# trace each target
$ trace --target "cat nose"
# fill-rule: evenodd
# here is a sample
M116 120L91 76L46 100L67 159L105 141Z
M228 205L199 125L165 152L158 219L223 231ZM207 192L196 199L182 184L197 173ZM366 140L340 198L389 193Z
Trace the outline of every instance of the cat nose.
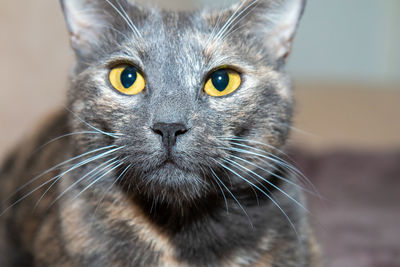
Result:
M152 128L153 132L157 134L161 136L162 136L162 140L163 144L169 153L171 150L175 145L177 136L185 134L188 130L185 124L181 123L155 123Z

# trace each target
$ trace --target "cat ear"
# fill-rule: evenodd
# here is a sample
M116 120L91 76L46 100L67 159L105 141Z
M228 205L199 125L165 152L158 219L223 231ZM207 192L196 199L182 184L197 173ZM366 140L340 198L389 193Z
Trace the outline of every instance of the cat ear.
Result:
M107 24L103 14L97 0L60 0L60 2L66 21L67 26L70 34L70 38L72 47L78 55L78 57L87 55L90 51L91 47L99 41L103 29Z
M293 41L296 31L305 8L306 0L281 0L279 1L268 1L272 4L267 3L265 12L261 13L261 17L265 22L264 28L262 25L258 25L265 34L265 42L276 60L286 60L290 54L292 49Z
M261 42L267 47L271 55L276 61L285 60L289 55L291 51L293 39L298 25L304 10L306 0L242 0L221 14L223 19L228 22L229 31L235 31L234 27L241 30L239 32L258 38L262 38ZM214 15L213 22L220 20Z

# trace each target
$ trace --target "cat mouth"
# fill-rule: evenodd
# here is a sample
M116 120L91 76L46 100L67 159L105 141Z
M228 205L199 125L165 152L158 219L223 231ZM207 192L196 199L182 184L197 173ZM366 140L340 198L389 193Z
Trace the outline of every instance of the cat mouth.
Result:
M165 160L158 166L156 167L159 169L177 169L182 170L182 169L176 161L172 159L169 158Z
M165 172L166 174L170 172L179 171L187 171L187 168L183 168L177 161L171 158L167 158L163 160L161 160L155 164L147 166L148 167L144 170L142 170L144 174L148 174L156 172Z
M161 164L162 165L176 165L176 163L173 159L169 158L165 159Z

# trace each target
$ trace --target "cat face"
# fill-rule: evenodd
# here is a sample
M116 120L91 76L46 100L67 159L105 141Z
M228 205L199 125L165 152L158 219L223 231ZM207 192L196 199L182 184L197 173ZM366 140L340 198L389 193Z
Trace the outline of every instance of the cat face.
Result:
M289 132L292 109L292 101L289 80L283 70L285 61L290 51L291 43L304 4L302 0L268 1L243 1L232 7L222 11L208 10L189 12L172 12L138 6L126 1L62 0L71 36L71 42L77 56L77 62L71 77L69 96L69 108L71 112L71 124L75 131L87 131L88 125L104 133L76 138L77 150L82 153L91 149L112 145L119 149L113 155L122 163L115 169L117 178L120 173L128 183L149 198L157 198L170 202L192 201L210 194L218 194L221 187L226 185L232 190L250 186L237 175L242 172L234 168L231 161L236 157L248 161L253 157L231 143L251 144L274 154L284 144ZM225 166L232 170L227 176Z

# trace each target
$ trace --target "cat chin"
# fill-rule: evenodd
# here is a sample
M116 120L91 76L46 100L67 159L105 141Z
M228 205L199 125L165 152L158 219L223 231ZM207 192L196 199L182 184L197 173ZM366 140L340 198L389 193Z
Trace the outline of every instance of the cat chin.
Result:
M209 188L202 172L196 172L196 170L186 169L183 168L176 163L167 161L161 164L154 166L150 169L143 170L137 169L132 173L132 176L126 176L125 179L131 180L127 183L123 182L121 184L129 185L128 186L127 190L134 190L134 195L140 195L149 200L154 200L168 204L181 205L185 205L203 198L207 195Z

